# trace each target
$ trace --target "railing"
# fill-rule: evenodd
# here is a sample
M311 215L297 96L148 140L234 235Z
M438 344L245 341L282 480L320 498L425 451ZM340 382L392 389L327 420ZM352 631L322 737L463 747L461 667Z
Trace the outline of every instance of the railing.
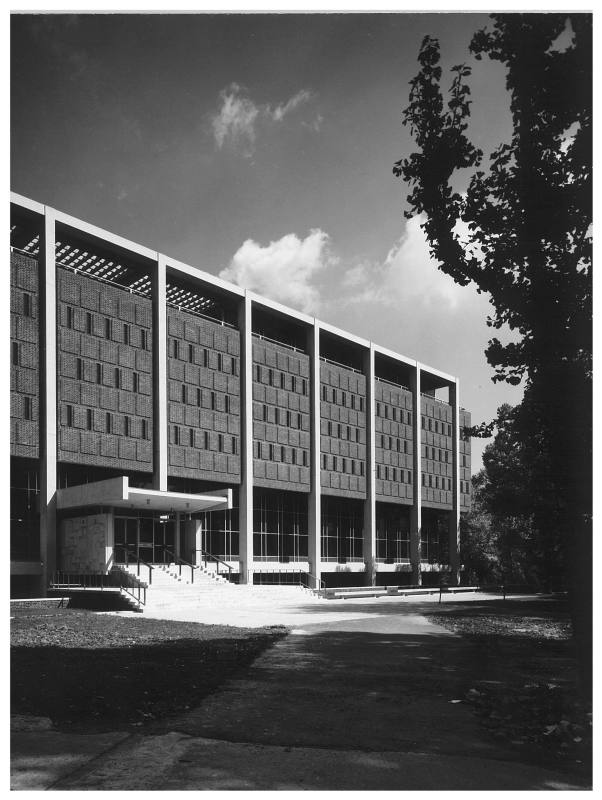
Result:
M328 358L321 356L320 361L334 365L348 370L358 374L363 374L361 370L355 368L349 365L340 363Z
M310 590L314 590L320 592L325 588L325 581L309 572L306 573L307 578L307 582L304 582L303 579L299 581L299 585ZM313 581L313 587L309 584Z
M266 341L283 347L290 350L304 354L307 352L301 348L295 346L266 336L255 332L252 332L252 337L257 339Z
M236 330L237 330L235 325L222 319L194 310L170 300L166 300L166 305L180 311L184 311L198 317L205 319L221 326Z
M201 553L201 559L207 569L207 563L208 559L216 563L216 572L218 577L221 577L222 573L220 573L220 564L226 567L227 571L227 579L230 583L233 569L228 563L219 557L214 555L203 549L193 550L193 556L196 560L197 553Z
M49 589L58 589L62 591L76 590L89 591L103 591L107 589L118 589L120 593L124 593L132 598L140 605L146 605L146 586L134 576L120 568L114 567L110 573L73 573L62 571L55 571L52 576Z
M379 382L388 384L397 388L400 388L408 392L412 392L410 388L402 384L383 378L376 376L375 380Z
M442 400L432 395L426 394L428 393L420 392L421 396L436 402L447 406L452 406L449 402Z
M138 554L123 547L124 546L117 545L118 548L123 548L125 555L125 561L126 567L130 562L130 556L136 562L137 566L137 573L138 579L140 576L140 565L142 564L148 568L149 573L149 577L148 584L151 585L152 583L152 575L153 565L152 565L140 558Z
M179 577L181 577L182 571L182 567L189 567L191 572L191 583L194 583L194 570L198 568L196 565L181 558L177 556L169 549L165 548L164 552L168 555L173 557L173 563L178 566L178 571Z

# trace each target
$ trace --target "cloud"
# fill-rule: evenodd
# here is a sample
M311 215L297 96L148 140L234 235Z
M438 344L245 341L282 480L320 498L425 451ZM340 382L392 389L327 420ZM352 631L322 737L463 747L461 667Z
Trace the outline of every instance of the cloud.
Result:
M275 121L282 121L284 117L293 111L299 106L310 101L313 96L308 90L302 89L285 103L277 106L273 110L268 106L265 113Z
M408 303L419 304L427 308L434 308L443 305L453 310L467 299L467 292L477 293L475 287L462 287L454 282L452 278L439 270L430 255L427 242L421 227L422 217L414 217L407 222L404 234L394 245L381 263L362 263L351 266L343 277L343 287L349 290L342 301L348 305L364 303L377 303L385 306L404 305Z
M268 104L256 104L239 84L233 83L219 93L219 110L210 117L215 143L219 150L228 145L237 150L246 157L250 157L254 151L258 125L280 123L301 106L313 100L315 95L307 89L302 89L285 102L272 107ZM319 114L310 124L302 121L302 125L315 132L319 131L323 118Z
M319 229L312 229L305 239L301 239L294 233L288 234L264 247L251 239L246 240L233 257L229 266L220 272L220 277L275 300L294 307L304 312L315 314L320 304L320 293L316 281L317 276L337 261L331 253L328 234Z
M221 107L218 113L213 116L212 123L214 136L217 147L221 149L227 141L240 148L244 155L252 154L255 141L255 123L260 112L258 107L248 98L241 95L241 88L238 84L234 83L220 92Z

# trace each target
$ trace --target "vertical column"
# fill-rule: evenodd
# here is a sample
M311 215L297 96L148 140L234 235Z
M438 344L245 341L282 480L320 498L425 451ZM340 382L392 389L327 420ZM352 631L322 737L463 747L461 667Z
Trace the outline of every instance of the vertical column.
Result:
M56 569L56 526L57 454L57 345L56 301L55 218L52 210L46 208L40 253L41 260L40 335L41 356L40 361L40 556L42 563L41 592L45 594L53 571Z
M239 306L239 326L241 341L241 479L239 501L239 557L240 583L253 583L253 420L252 416L253 404L252 359L252 306L250 298L245 295Z
M152 288L153 331L153 488L167 492L168 436L167 429L168 419L167 396L167 318L166 295L166 258L159 254L153 277Z
M307 330L307 351L310 357L310 457L311 489L308 499L308 556L310 576L310 585L319 590L321 573L321 483L320 462L321 446L320 423L321 418L320 399L320 358L319 343L320 335L318 322L314 320L314 325Z
M363 357L363 370L366 377L366 497L364 508L363 554L365 565L365 583L370 586L375 585L376 575L376 520L375 497L375 416L374 385L375 378L374 363L374 347L371 342L370 349L365 351Z
M413 401L413 501L411 516L410 541L410 558L412 569L412 584L421 586L421 547L420 543L422 522L421 518L422 504L422 478L421 455L422 438L421 413L421 389L420 366L418 362L412 375L411 386Z
M452 483L453 491L452 498L453 508L449 515L449 559L451 570L450 583L455 586L459 585L460 575L460 559L459 555L460 533L460 484L459 479L460 473L459 462L460 458L459 447L460 436L459 415L459 382L457 377L455 383L450 386L449 390L453 421L452 422L452 453L453 475Z

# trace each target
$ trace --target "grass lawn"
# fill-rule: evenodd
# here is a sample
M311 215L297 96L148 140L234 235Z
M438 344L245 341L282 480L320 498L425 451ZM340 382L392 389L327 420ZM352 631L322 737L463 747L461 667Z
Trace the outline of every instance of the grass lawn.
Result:
M544 749L556 759L569 765L588 768L591 763L592 733L591 705L584 702L577 692L575 659L567 602L551 599L500 601L441 603L426 612L433 621L471 640L476 649L478 662L473 685L467 693L463 701L470 704L490 734L519 746Z
M284 628L243 629L224 626L117 616L73 609L58 609L53 612L46 610L20 612L11 621L11 711L15 714L32 714L51 718L56 726L95 730L143 727L197 705L228 678L251 663L260 653L285 634Z

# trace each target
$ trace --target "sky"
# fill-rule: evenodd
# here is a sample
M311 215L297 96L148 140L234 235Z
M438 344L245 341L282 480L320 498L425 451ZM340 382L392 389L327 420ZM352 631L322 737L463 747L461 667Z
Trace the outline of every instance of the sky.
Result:
M459 62L472 65L472 118L468 135L486 153L510 137L511 121L501 65L472 59L467 50L473 32L489 24L487 15L472 13L302 14L23 14L11 16L11 186L12 190L250 289L459 378L461 405L472 412L473 425L493 418L500 404L520 402L522 389L494 382L483 352L493 331L485 325L490 303L473 285L459 287L431 260L418 218L404 219L408 187L391 173L394 162L412 152L411 136L401 123L421 41L427 33L440 39L445 86L452 82L448 69ZM473 473L479 470L484 440L473 440Z

